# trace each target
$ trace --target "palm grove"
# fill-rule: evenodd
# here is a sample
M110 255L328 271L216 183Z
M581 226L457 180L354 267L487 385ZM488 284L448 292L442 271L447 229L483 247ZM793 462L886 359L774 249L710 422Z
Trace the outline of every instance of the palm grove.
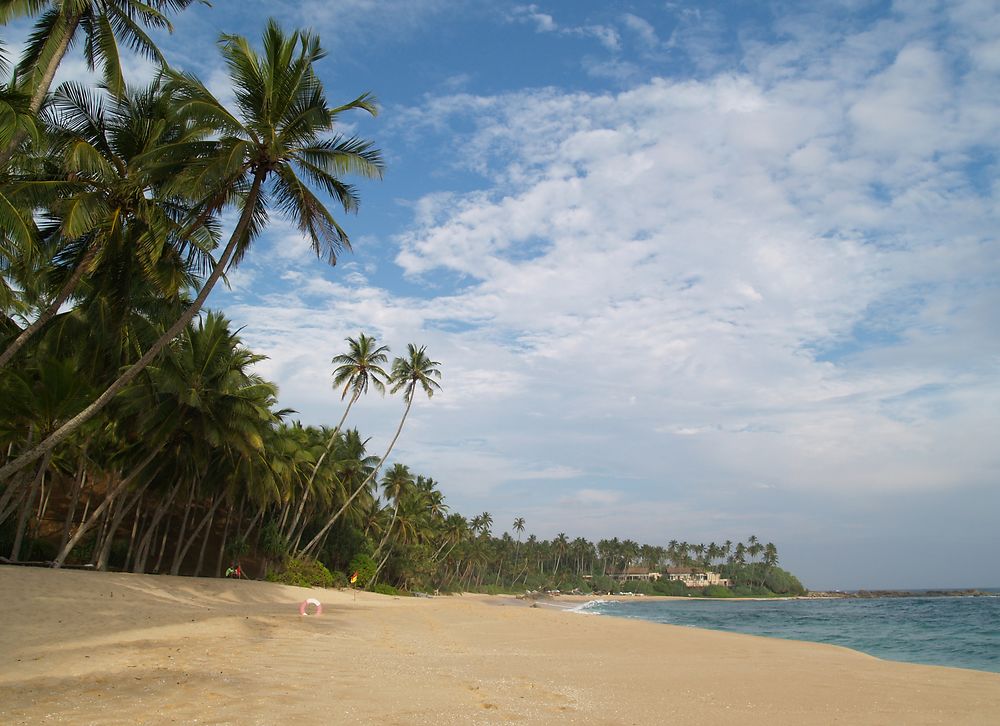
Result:
M368 586L460 588L555 586L642 560L645 549L603 549L580 540L521 541L524 519L514 522L516 537L493 538L488 513L469 519L450 512L435 481L388 460L414 403L438 390L439 366L419 344L390 360L389 348L362 332L333 358L333 380L344 406L335 427L303 426L277 405L277 387L253 371L262 357L245 347L225 314L203 308L216 283L248 256L274 213L292 219L317 255L333 265L351 242L327 203L355 213L360 201L349 177L380 179L384 169L380 152L370 141L336 132L344 114L378 112L371 94L331 106L315 68L325 55L315 34L267 25L258 46L237 35L222 35L217 46L229 74L234 100L227 107L194 75L169 68L147 31L170 28L170 15L184 10L192 0L1 0L0 23L28 17L35 24L16 63L0 50L0 222L0 556L66 565L219 576L226 565L241 560L287 580L332 583L351 570ZM383 452L347 423L352 409L370 391L401 395L401 418ZM52 87L59 64L74 45L103 80L98 88L71 82ZM147 56L161 67L149 85L130 86L120 67L123 48ZM734 560L730 566L746 568L748 585L764 586L777 556L757 568ZM236 219L225 235L222 219Z

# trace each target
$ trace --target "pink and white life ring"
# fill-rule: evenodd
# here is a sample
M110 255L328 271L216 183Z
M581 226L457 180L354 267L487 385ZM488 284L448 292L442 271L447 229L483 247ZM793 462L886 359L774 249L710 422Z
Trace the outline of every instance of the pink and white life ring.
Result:
M320 601L314 598L309 598L301 603L299 609L300 615L304 616L308 615L308 606L313 605L316 609L314 615L322 615L322 605Z

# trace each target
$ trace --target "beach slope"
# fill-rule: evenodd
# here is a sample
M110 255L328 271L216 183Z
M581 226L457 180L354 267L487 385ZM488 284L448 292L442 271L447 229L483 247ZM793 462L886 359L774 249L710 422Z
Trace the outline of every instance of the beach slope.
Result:
M469 724L656 724L676 722L723 724L984 724L1000 719L1000 674L888 662L842 648L567 613L544 607L504 606L486 597L397 598L342 591L310 590L267 583L39 569L0 566L0 723ZM307 596L323 600L323 615L303 618L297 608Z

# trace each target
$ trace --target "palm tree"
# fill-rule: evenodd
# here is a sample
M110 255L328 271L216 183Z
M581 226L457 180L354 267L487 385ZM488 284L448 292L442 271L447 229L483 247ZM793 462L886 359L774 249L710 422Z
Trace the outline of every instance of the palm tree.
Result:
M517 517L514 521L512 527L517 534L515 550L515 568L516 565L521 537L525 528L525 519L522 517Z
M390 373L391 393L403 391L406 404L403 415L384 456L380 459L379 463L358 489L359 493L376 476L379 469L391 453L400 434L412 404L417 386L421 387L430 399L435 391L441 388L435 379L442 377L437 367L441 364L427 357L424 345L418 348L413 344L407 344L407 358L398 357L394 359ZM328 520L326 524L299 553L306 554L312 551L326 534L342 512L337 512Z
M141 26L173 30L165 11L179 11L191 4L191 0L33 0L8 0L0 4L0 24L6 24L19 17L40 14L24 50L17 73L32 90L29 102L29 112L34 116L41 108L58 67L81 28L85 36L84 53L89 70L93 70L100 65L105 85L113 95L124 93L125 84L120 61L119 43L124 42L133 50L165 66L165 59ZM11 155L27 136L25 129L13 134L0 152L0 168L5 166Z
M553 576L558 577L559 566L563 557L567 552L569 548L569 541L565 533L559 533L553 541L553 546L556 556L556 562L553 571Z
M332 264L341 250L350 246L344 231L295 170L339 200L345 211L356 211L359 201L353 188L339 179L337 174L354 173L380 179L383 167L380 154L369 142L356 138L323 138L343 111L359 109L376 114L373 98L367 93L340 107L329 108L313 64L325 56L316 37L302 30L286 35L272 19L264 33L262 56L257 54L243 36L223 35L220 42L236 96L237 113L231 113L196 77L172 71L165 72L180 111L205 126L219 129L220 138L210 141L186 141L162 146L157 157L165 165L171 157L198 150L200 164L180 175L176 186L203 200L203 207L214 210L229 202L240 202L242 210L232 235L196 298L181 317L131 366L94 401L47 438L0 469L0 482L53 448L106 405L177 336L196 315L225 270L243 258L267 221L267 182L280 209L293 217L317 254L325 253Z
M191 212L183 200L163 189L168 178L144 156L166 144L201 138L205 131L186 122L175 113L172 99L157 82L144 89L132 90L109 102L93 89L76 84L63 84L55 94L48 112L49 147L42 160L47 172L34 179L13 182L6 188L9 198L44 209L58 224L49 231L49 245L55 246L56 278L67 263L69 269L54 296L31 324L0 354L0 367L4 367L24 344L52 318L77 289L85 274L94 274L96 267L114 269L124 255L137 256L136 270L148 287L164 297L176 296L181 279L161 272L157 263L171 255L188 265L207 267L207 253L216 242L213 226L204 216L185 226L181 220ZM175 169L184 162L178 158Z
M331 361L338 366L334 369L333 382L335 387L343 386L342 401L351 390L351 397L340 420L330 435L324 451L316 461L289 531L294 532L297 526L319 470L330 451L354 403L372 387L384 394L386 382L389 376L381 366L387 362L388 346L377 346L375 338L362 332L357 339L347 338L349 353L335 355Z
M487 536L490 534L493 523L492 515L488 512L484 512L478 517L479 525L479 531L482 536Z

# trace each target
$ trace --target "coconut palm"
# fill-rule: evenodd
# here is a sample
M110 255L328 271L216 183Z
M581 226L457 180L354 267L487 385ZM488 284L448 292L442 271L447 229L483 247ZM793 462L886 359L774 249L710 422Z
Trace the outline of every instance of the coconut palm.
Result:
M294 218L318 255L325 254L332 265L340 251L349 247L349 237L299 174L338 200L345 211L356 211L359 201L355 190L338 177L349 172L380 179L383 167L380 153L366 140L336 136L325 138L343 112L354 109L376 114L373 98L367 93L342 106L329 108L313 64L325 56L315 36L302 30L287 34L272 19L264 32L262 56L242 36L222 35L220 43L236 97L236 112L231 112L194 76L172 71L165 72L180 111L201 125L217 129L219 137L209 141L185 141L161 146L157 158L168 167L170 159L198 152L200 163L178 175L176 188L202 200L205 207L212 210L228 203L239 203L240 216L229 240L197 296L181 317L92 403L53 434L0 469L0 482L53 448L110 401L162 352L195 316L224 272L245 256L266 223L269 200L272 196L280 210Z
M213 222L204 216L186 224L183 220L192 213L181 198L164 190L164 182L171 177L149 162L147 154L164 145L200 138L205 133L174 113L174 103L157 82L143 89L134 89L111 101L93 89L77 84L63 84L55 94L48 109L49 143L43 160L42 175L7 185L9 198L46 210L46 215L56 221L48 233L48 245L53 247L58 292L0 356L0 367L5 366L23 345L52 318L77 289L85 275L101 275L100 283L119 311L126 308L121 297L122 275L116 273L123 258L135 257L136 263L125 277L131 285L138 276L150 290L163 297L173 297L190 282L185 275L171 274L178 267L208 268L208 251L217 243ZM178 264L164 267L160 262L176 258ZM180 157L174 160L173 172L184 164ZM114 280L114 286L107 290L109 279Z
M164 58L142 27L173 29L165 13L185 9L193 0L45 0L5 0L0 6L0 23L4 24L19 17L34 15L38 17L18 65L18 74L26 87L32 89L28 107L32 115L39 113L61 61L81 30L84 35L84 54L89 70L95 70L99 65L106 87L116 96L125 91L119 44L124 43L132 50L156 61L162 66L166 65ZM14 151L29 134L25 128L14 133L0 151L0 169L6 165Z
M391 392L395 393L402 390L406 404L402 418L386 451L373 471L357 490L360 493L377 474L379 469L391 453L398 439L413 402L415 392L418 386L431 398L435 390L440 390L440 386L436 381L442 377L437 367L441 364L428 358L424 345L419 348L413 344L407 344L407 358L399 357L394 359L390 373ZM333 515L309 543L301 551L302 555L312 551L326 534L340 515L340 511Z
M317 475L324 461L329 454L345 421L354 403L373 386L379 393L384 393L388 375L381 366L387 362L388 346L377 346L375 338L362 332L357 339L347 337L349 349L348 353L335 355L331 362L338 366L334 369L333 379L334 387L338 388L343 385L341 400L345 398L350 390L351 396L340 420L330 435L325 449L316 461L302 496L299 507L289 529L290 533L296 530Z

